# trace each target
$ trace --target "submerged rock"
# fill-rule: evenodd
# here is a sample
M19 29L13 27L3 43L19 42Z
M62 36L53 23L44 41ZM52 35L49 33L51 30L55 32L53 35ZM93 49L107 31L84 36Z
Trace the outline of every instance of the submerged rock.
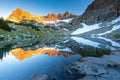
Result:
M83 78L78 80L95 80L97 79L93 76L86 76Z
M73 80L120 80L120 75L119 77L120 73L120 51L115 51L117 52L113 52L109 55L104 55L104 56L99 58L95 57L86 57L81 59L77 61L72 63L71 65L66 67L66 71L69 73L70 73L71 76L75 76L76 78ZM73 74L77 74L77 78L75 75Z
M46 75L38 75L34 74L34 76L33 74L30 80L57 80L53 77L50 77Z

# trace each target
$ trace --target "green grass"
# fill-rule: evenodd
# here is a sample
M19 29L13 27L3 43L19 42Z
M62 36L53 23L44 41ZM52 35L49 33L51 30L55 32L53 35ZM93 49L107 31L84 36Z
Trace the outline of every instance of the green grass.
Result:
M0 29L0 37L9 37L7 36L13 37L15 35L11 32L9 32L2 29Z

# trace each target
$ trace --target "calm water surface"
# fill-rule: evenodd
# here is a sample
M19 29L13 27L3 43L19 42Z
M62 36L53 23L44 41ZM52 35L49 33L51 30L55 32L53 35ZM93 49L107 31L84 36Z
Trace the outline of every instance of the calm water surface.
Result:
M90 38L72 37L59 37L55 38L37 39L31 39L7 41L0 41L0 60L1 58L0 65L0 80L30 80L32 75L37 74L46 74L50 76L54 76L58 79L56 80L71 80L69 76L65 71L64 67L68 65L72 62L77 60L82 57L91 56L95 56L100 57L104 55L104 54L108 55L111 51L116 49L120 47L120 44L111 40L100 37L98 38ZM36 50L41 48L41 49L47 50L44 52L39 52L43 54L41 54L35 53ZM9 51L17 49L19 48L22 50L18 52L15 52L15 54L13 54ZM28 51L28 52L21 54L25 51ZM29 51L27 50L32 50L32 51ZM54 50L51 50L52 49ZM23 52L22 51L23 49ZM56 52L57 51L59 52Z

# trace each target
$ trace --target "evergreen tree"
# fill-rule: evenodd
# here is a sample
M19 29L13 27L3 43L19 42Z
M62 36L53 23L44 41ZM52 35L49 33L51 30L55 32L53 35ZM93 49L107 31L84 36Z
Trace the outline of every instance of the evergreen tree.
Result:
M7 22L2 19L4 18L0 18L0 28L7 31L11 31L11 29L7 23Z

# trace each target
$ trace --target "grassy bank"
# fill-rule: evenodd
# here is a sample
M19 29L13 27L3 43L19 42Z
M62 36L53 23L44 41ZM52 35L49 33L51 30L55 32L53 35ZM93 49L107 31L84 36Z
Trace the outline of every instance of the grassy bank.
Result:
M31 38L35 38L44 37L42 38L47 37L59 36L57 35L61 36L64 36L66 34L64 30L56 27L45 26L45 27L38 26L34 26L29 24L30 25L20 24L12 22L6 21L8 25L7 27L8 27L12 30L8 31L5 29L0 28L0 40L9 39L18 39ZM3 26L6 27L6 26L7 25Z

